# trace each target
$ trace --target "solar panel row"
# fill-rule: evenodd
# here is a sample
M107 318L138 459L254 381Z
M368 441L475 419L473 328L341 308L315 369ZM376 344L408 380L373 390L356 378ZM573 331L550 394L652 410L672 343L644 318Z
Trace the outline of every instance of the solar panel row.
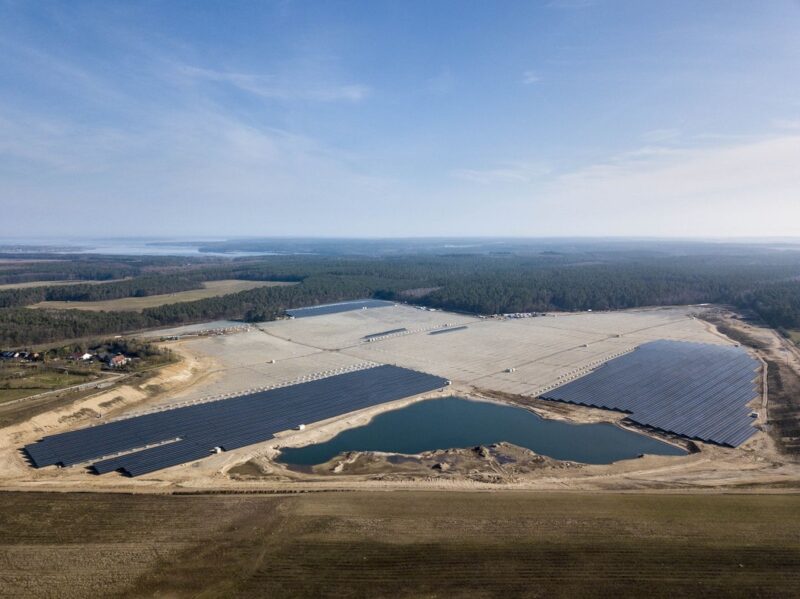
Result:
M446 379L390 365L384 365L308 382L219 401L177 408L50 436L24 447L34 467L40 467L57 464L65 466L92 461L94 470L99 473L122 470L133 477L207 456L217 447L229 450L268 440L276 433L304 423L312 423L368 407L434 390L447 384Z
M639 424L694 439L734 447L742 443L756 432L747 404L758 397L759 391L755 383L759 363L741 348L704 344L661 340L642 345L633 352L608 362L590 374L548 392L542 398L627 412L629 420Z
M374 339L407 331L407 328L396 328L398 329L393 329L363 336L363 339L366 340Z
M364 309L394 306L394 302L381 300L369 299L358 300L300 308L286 310L287 314L295 318L301 318L317 316Z
M463 330L467 329L467 326L459 326L455 327L450 327L439 329L429 332L429 335L435 335L452 332Z

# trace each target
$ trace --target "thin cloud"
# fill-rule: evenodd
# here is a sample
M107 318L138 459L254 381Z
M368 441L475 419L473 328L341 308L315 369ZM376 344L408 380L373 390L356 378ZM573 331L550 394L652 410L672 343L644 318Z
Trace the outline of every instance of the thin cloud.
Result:
M462 219L452 224L455 233L460 227L473 233L518 235L659 236L800 236L800 202L796 199L800 185L800 133L787 133L755 140L729 140L699 145L692 139L682 146L645 146L581 167L557 171L538 170L519 164L487 169L461 169L450 174L473 185L458 190ZM493 209L485 210L489 199Z
M89 174L103 172L116 157L142 151L144 139L140 134L109 127L83 125L68 120L11 110L0 105L0 157L5 162L7 170L15 169L24 173L37 173L48 172L65 174L72 173Z
M229 85L246 92L265 98L288 101L293 100L305 100L325 102L345 101L352 102L358 102L366 98L370 92L370 87L360 84L339 84L331 85L309 84L292 84L280 81L275 77L228 71L222 71L190 66L182 66L178 68L182 75L194 80L220 83Z
M486 169L457 169L451 172L452 177L466 181L483 185L525 183L530 183L549 173L549 168L542 165L513 164L501 167Z
M789 130L800 130L800 119L774 119L773 124L776 128L780 129Z
M544 213L565 206L581 217L579 234L721 235L797 235L800 231L800 204L797 200L797 191L800 187L800 135L784 135L753 141L703 147L645 149L561 175L538 191L539 207Z
M535 71L529 70L523 73L522 81L525 85L529 85L539 83L542 79Z
M395 191L387 181L362 171L358 157L309 137L278 129L259 127L216 109L164 113L140 134L76 128L68 123L31 128L0 120L0 198L25 198L25 202L6 204L6 234L20 227L30 227L49 235L64 229L87 230L87 223L95 223L97 206L104 205L103 222L124 223L128 231L166 234L177 229L198 231L212 227L225 234L260 231L272 234L324 234L339 218L365 228L376 215L364 209L373 197L392 198ZM334 204L330 198L346 198L351 202ZM18 135L12 146L7 134ZM160 214L156 223L150 215Z
M645 132L642 136L643 141L650 143L660 143L677 140L681 135L680 129L666 128L656 129Z

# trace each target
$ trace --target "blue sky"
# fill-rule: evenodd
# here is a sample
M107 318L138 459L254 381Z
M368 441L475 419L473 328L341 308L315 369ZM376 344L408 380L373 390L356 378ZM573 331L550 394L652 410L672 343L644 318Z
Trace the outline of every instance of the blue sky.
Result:
M0 235L355 236L505 235L514 236L800 236L800 4L796 0L748 1L543 0L539 1L189 2L39 2L0 0Z

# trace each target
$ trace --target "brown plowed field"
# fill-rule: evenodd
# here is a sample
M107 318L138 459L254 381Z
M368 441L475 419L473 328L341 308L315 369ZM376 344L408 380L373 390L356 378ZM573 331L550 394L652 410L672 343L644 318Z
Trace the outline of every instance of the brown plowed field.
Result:
M306 597L478 597L691 596L791 597L800 595L800 495L694 495L408 492L356 492L291 495L162 495L6 493L0 495L0 587L4 596L27 596Z

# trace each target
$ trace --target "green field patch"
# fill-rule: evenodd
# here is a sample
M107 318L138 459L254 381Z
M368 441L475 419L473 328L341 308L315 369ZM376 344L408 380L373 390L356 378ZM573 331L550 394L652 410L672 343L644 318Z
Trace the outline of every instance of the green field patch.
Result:
M84 373L51 369L38 366L23 366L11 364L0 367L0 403L85 383L98 379L98 374L91 372Z

